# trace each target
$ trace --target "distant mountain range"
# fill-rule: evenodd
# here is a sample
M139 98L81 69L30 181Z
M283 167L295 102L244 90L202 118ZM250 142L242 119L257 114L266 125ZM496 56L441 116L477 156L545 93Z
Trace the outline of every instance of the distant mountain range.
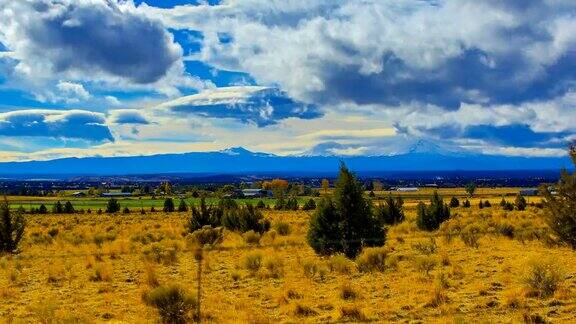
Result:
M512 157L444 151L441 148L420 143L405 153L391 156L358 156L348 157L326 156L280 156L263 153L255 153L239 147L216 152L202 152L175 154L163 154L148 156L65 158L46 161L12 162L0 162L0 176L6 178L16 177L67 176L93 175L97 176L112 175L179 174L296 174L300 172L308 175L316 173L323 174L336 172L340 161L344 161L351 169L358 172L407 171L435 171L534 170L556 170L573 167L568 157Z

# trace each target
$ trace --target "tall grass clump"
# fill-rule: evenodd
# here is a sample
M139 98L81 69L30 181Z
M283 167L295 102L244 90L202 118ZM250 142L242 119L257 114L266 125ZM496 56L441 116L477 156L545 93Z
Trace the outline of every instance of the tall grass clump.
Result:
M188 323L196 319L196 315L193 310L197 307L198 301L196 296L187 292L182 286L175 284L169 284L156 287L143 295L143 300L147 305L155 307L158 311L161 322L167 324L181 324Z
M544 298L549 297L553 295L559 286L564 280L564 273L560 265L555 262L551 259L546 258L544 259L534 259L529 262L527 272L524 277L524 282L530 290L528 294Z

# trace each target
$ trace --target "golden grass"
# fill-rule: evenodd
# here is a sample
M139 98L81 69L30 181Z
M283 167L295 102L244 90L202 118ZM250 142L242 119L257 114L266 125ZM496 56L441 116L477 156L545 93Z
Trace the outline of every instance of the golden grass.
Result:
M276 223L282 222L289 225L285 235L263 234L259 245L247 241L241 234L225 231L222 246L230 249L204 251L202 274L202 313L208 322L229 323L243 322L266 323L284 322L371 321L416 321L437 323L466 322L521 322L536 315L555 322L576 322L576 253L565 247L549 244L538 229L544 227L539 209L530 206L527 211L503 211L498 206L500 195L489 197L494 207L479 210L473 201L471 209L458 208L452 210L453 217L431 238L414 226L414 201L408 200L406 205L407 221L390 229L385 247L359 263L373 264L372 271L360 271L357 263L342 256L319 257L305 244L309 213L269 211L264 215ZM194 246L184 232L187 213L150 213L143 215L134 213L129 215L48 215L28 216L29 225L20 256L0 256L0 318L23 322L41 322L40 318L53 317L54 321L154 323L158 317L158 311L141 300L143 293L155 287L177 283L190 292L196 292L198 267L192 251ZM528 263L545 255L563 266L563 280L551 296L536 296L529 293L525 278ZM473 225L479 228L474 246L467 245L460 236L447 234ZM513 235L502 235L503 224L513 226ZM32 232L37 238L47 236L52 238L32 240Z

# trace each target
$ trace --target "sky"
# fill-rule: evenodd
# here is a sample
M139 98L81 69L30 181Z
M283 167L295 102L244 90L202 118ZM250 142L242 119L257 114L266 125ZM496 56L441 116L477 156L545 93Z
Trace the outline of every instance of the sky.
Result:
M64 157L119 156L221 150L232 147L283 155L387 155L407 153L417 143L429 143L435 150L511 156L564 156L568 144L576 138L576 4L574 0L219 0L0 0L0 161L44 160Z

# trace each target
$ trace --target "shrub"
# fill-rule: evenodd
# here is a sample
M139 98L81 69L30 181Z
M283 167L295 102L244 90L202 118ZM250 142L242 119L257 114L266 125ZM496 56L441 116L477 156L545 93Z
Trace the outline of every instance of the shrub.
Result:
M447 204L444 203L442 199L435 191L434 194L430 201L430 205L426 206L424 203L420 202L417 208L417 225L420 229L430 231L435 230L439 228L441 223L449 219L450 215L450 209Z
M41 214L47 214L48 211L46 206L43 204L42 203L38 209L38 213Z
M455 208L460 206L460 202L459 201L456 197L452 197L450 201L449 205L451 208Z
M479 209L483 209L484 208L484 204L482 200L480 200L479 205Z
M264 260L264 267L266 270L267 276L271 278L275 278L277 279L282 277L284 272L284 267L283 263L281 259L275 256L271 256L273 257L269 257Z
M244 268L254 274L255 273L259 271L262 265L262 254L259 252L251 252L244 256L243 261L242 263Z
M340 252L351 258L355 258L364 246L382 246L385 241L385 231L380 223L372 213L371 203L363 194L363 187L357 180L354 174L349 171L342 162L340 172L334 191L333 198L324 198L311 219L307 237L308 242L315 252L322 255L327 255Z
M361 254L357 257L356 262L359 271L361 272L384 271L386 268L386 258L388 254L388 250L383 247L370 247L362 250Z
M430 256L419 256L416 260L416 265L417 269L427 275L429 275L429 272L434 269L437 263L436 259L434 257Z
M555 263L552 259L534 259L528 265L528 271L524 278L525 283L531 291L531 294L544 298L552 296L564 279L564 274L559 265Z
M563 242L569 245L572 249L576 250L576 173L571 174L566 171L563 171L559 180L555 187L556 194L553 194L549 188L543 186L542 190L545 199L542 203L545 208L544 217L546 222L554 234ZM570 154L574 163L576 164L576 149L571 146Z
M486 208L490 208L491 206L490 200L489 202L487 199L484 203L484 207Z
M192 239L200 245L204 246L205 245L214 246L222 242L223 238L223 227L212 228L209 224L200 229L195 231L191 234Z
M111 197L108 201L106 209L106 213L114 213L119 212L121 208L120 204L116 199L112 198Z
M257 209L266 209L267 206L266 205L262 200L259 200L256 206Z
M75 213L74 207L70 201L67 201L64 206L64 213L71 214Z
M56 214L60 214L63 213L63 206L61 202L59 201L58 201L53 205L52 209L52 213Z
M162 263L168 265L175 264L178 260L178 247L175 243L171 244L153 243L143 250L143 253L146 259L153 261L157 263Z
M178 212L184 212L188 211L188 207L184 199L180 199L179 205L178 208Z
M330 257L328 261L328 266L331 271L334 271L343 274L350 274L352 271L352 266L353 266L352 262L348 259L342 254L335 254Z
M505 202L504 206L503 207L504 210L509 211L513 211L514 209L514 204L513 204L509 202Z
M500 234L507 237L511 239L515 237L514 236L515 229L513 225L507 223L503 223L498 226L498 230Z
M197 317L192 314L198 303L196 296L189 293L181 286L173 284L156 287L143 295L143 299L146 304L155 307L158 311L162 323L171 324L181 324L188 323Z
M222 212L220 208L206 205L205 198L201 198L199 207L193 206L190 207L191 212L191 216L187 224L187 230L191 233L206 226L210 226L215 227L220 226L220 220Z
M306 260L302 265L304 273L304 274L307 278L312 279L315 277L318 272L319 268L319 264L317 262L310 260Z
M403 210L403 201L401 197L398 197L395 199L390 195L385 199L384 204L379 204L376 210L376 216L382 224L389 225L395 225L403 222L405 218Z
M358 293L356 291L352 286L350 282L345 282L339 287L340 292L339 294L341 299L346 300L352 300L357 298L358 297Z
M311 198L309 200L305 202L302 209L306 211L313 210L315 210L317 206L315 200Z
M471 204L469 200L467 199L463 202L462 207L466 208L470 208L471 206Z
M367 322L370 320L358 306L352 305L345 305L340 308L340 318L338 318L342 321L361 322Z
M22 214L18 213L14 213L10 211L10 207L7 199L5 196L3 201L0 205L0 252L12 253L16 252L24 234L26 226L26 221Z
M129 214L130 213L130 209L126 206L125 208L124 206L123 213L124 214Z
M244 232L252 230L261 234L269 230L270 228L270 221L264 218L262 212L251 205L247 204L236 209L228 210L224 211L221 222L224 227L230 230Z
M480 229L477 225L471 224L464 228L460 234L460 236L465 245L471 247L476 248L480 247L478 241L480 237Z
M521 211L525 210L527 206L527 203L525 198L520 194L519 193L516 197L515 201L515 205L518 210Z
M90 277L89 279L92 281L104 281L108 282L112 281L113 270L111 265L107 263L99 263L94 266L93 272Z
M166 198L164 202L163 211L167 213L170 213L175 211L175 206L172 198Z
M275 223L273 227L278 234L282 236L285 236L290 234L291 232L291 228L289 223L281 221L279 221Z
M283 207L284 210L291 210L295 211L299 209L299 205L297 199L294 197L292 197L287 200L286 201Z
M305 317L309 316L313 316L318 315L318 312L313 309L309 306L300 303L296 303L295 307L294 308L294 315L299 316Z
M412 245L413 249L417 250L419 252L424 255L430 255L436 253L438 248L436 241L434 237L430 237L429 240L422 241L418 241Z
M261 237L261 235L260 234L255 232L252 230L249 231L243 234L244 241L248 244L259 244Z

